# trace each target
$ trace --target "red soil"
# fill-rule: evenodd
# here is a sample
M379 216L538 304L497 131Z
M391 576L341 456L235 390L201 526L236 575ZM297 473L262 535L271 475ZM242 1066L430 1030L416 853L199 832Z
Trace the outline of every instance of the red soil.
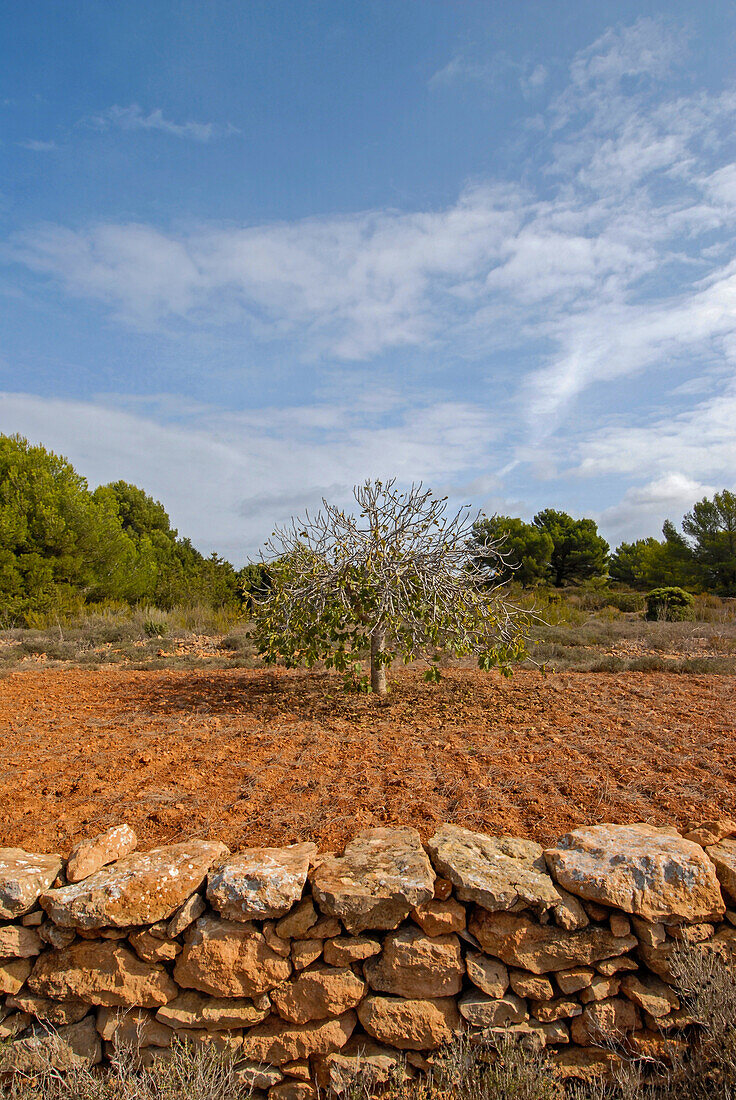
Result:
M439 686L425 684L414 671L399 671L387 702L343 693L338 678L318 673L248 671L16 671L0 682L0 844L66 852L75 840L125 820L136 828L143 847L193 836L220 838L232 848L313 838L323 848L337 847L362 826L396 823L414 824L426 838L442 820L494 834L509 833L549 842L576 824L601 821L681 824L720 813L736 814L736 677L647 673L541 675L521 670L510 680L462 669L447 669Z

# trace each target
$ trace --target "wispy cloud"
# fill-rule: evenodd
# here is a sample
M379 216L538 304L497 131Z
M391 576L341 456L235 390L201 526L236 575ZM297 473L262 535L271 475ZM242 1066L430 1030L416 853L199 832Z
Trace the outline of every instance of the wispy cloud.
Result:
M480 86L487 89L492 89L504 82L511 80L516 82L527 97L537 93L545 84L549 75L547 67L527 57L520 61L516 60L503 51L497 51L489 57L484 56L477 50L471 52L466 50L455 53L445 65L431 76L428 82L430 89L437 90L447 87L466 84Z
M165 117L161 108L156 108L147 113L136 103L126 107L115 105L100 113L83 120L84 124L98 130L117 129L128 131L159 131L177 137L202 142L208 142L215 138L228 136L241 133L236 127L229 123L222 125L210 122L204 123L196 121L175 122Z
M41 140L30 139L17 143L22 147L28 150L36 152L49 152L58 148L56 142L52 140L45 141Z

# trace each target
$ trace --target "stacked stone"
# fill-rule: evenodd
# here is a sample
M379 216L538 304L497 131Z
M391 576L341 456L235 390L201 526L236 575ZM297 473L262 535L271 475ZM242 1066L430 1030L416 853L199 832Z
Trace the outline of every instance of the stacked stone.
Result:
M411 828L377 828L359 834L340 855L320 855L312 843L231 853L221 843L196 840L139 853L134 832L124 824L76 847L65 865L60 857L0 848L0 1038L8 1040L1 1069L32 1070L49 1051L59 1067L102 1062L121 1042L135 1046L145 1064L170 1056L174 1036L232 1052L240 1079L272 1100L312 1100L317 1086L340 1096L359 1073L380 1087L402 1060L408 1074L428 1069L434 1051L463 1031L486 1051L509 1033L534 1049L550 1048L563 1076L602 1071L617 1056L604 1045L614 1039L635 1053L662 1054L663 1036L677 1036L692 1023L673 990L672 953L684 942L703 944L731 959L736 955L736 914L723 901L736 902L736 824L717 820L683 836L674 828L604 825L575 829L547 851L531 841L483 836L452 825L443 825L425 847Z

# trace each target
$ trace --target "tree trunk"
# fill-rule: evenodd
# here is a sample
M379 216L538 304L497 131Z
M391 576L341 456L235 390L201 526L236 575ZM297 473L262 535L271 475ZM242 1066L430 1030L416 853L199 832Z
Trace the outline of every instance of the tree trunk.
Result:
M387 695L386 678L386 666L378 661L378 655L383 653L385 648L386 634L385 628L380 626L375 628L371 635L371 687L373 692L381 697Z

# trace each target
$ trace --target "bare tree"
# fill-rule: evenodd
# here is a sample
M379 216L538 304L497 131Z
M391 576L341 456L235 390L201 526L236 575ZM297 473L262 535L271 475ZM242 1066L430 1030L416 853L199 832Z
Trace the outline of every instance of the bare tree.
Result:
M494 578L504 557L499 543L485 543L482 564L471 563L468 550L477 518L466 505L450 516L446 498L438 498L419 484L401 492L393 481L367 481L353 490L358 509L357 516L323 500L323 510L276 530L265 546L273 587L267 598L254 604L255 641L266 660L284 659L288 665L320 661L351 676L359 652L370 646L370 690L386 695L386 668L396 656L407 660L448 651L457 656L475 655L481 668L501 667L504 671L525 653L523 638L524 612L510 603ZM436 663L426 678L439 679Z

